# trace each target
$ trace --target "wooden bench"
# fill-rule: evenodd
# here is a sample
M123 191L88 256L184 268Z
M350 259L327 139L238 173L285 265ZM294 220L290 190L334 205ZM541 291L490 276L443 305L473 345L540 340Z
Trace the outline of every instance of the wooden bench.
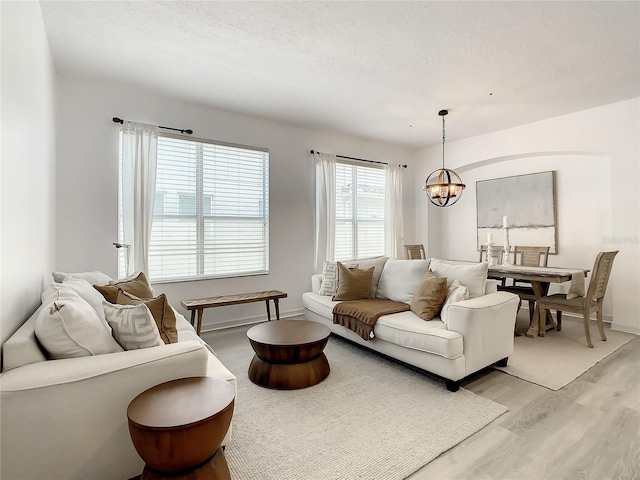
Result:
M266 301L267 316L269 321L271 321L271 315L269 301L273 300L275 306L276 320L280 320L279 303L279 299L288 297L286 293L276 290L256 292L237 294L221 295L204 298L185 300L181 301L181 305L186 309L191 312L190 324L194 325L196 312L197 312L197 327L196 325L197 334L200 335L201 331L203 313L204 309L217 307L250 303L262 301Z

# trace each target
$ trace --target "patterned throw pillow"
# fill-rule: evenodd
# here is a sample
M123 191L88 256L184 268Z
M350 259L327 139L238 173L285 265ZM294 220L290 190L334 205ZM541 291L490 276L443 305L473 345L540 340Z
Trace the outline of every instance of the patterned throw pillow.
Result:
M336 294L338 286L338 269L337 262L332 262L324 261L322 276L323 280L318 294L325 296L333 296ZM346 268L353 269L358 268L359 264L355 263L345 264Z
M126 350L132 350L164 345L164 343L160 336L156 323L149 309L146 305L142 304L134 306L124 305L114 305L104 301L103 305L107 321L111 327L113 335L117 342Z
M173 310L170 305L166 296L164 293L154 298L148 299L141 299L120 289L118 290L117 304L124 305L136 305L143 304L147 306L154 318L161 337L165 344L174 343L178 343L178 333L176 327L176 318Z

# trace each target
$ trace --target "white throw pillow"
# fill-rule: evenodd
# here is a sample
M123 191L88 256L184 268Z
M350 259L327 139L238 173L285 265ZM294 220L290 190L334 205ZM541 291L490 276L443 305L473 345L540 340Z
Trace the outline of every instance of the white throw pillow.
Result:
M92 285L105 285L109 284L112 279L107 275L102 272L98 271L85 272L73 273L67 273L56 271L52 272L53 279L57 283L63 283L66 281L73 279L80 279L85 280Z
M384 298L398 302L410 304L416 291L424 276L429 271L430 259L412 260L404 260L388 259L384 265L379 282L376 296L380 298Z
M154 318L147 306L143 304L137 305L115 305L103 300L103 305L106 319L112 329L113 335L119 344L126 350L132 350L164 345Z
M41 297L41 302L43 305L47 305L57 300L70 299L81 299L80 295L72 288L58 283L52 283L49 287L42 292Z
M104 297L89 282L83 279L69 279L61 284L53 284L53 286L58 286L62 288L70 288L80 296L84 300L92 306L108 330L111 331L111 329L106 321L103 306Z
M71 358L119 352L123 350L113 338L91 305L79 297L75 298L61 298L44 305L36 320L35 333L37 338L52 359L58 359Z
M86 280L72 279L61 283L53 282L49 288L45 289L41 295L41 301L42 305L47 305L55 301L70 299L84 300L92 307L109 333L111 332L111 329L106 321L102 304L104 297L91 285Z
M450 286L454 280L458 280L461 284L469 289L469 298L475 298L484 295L487 278L488 262L464 264L450 263L435 258L431 262L431 270L438 276L447 278L447 285Z
M338 271L337 262L330 262L326 261L323 263L322 282L318 295L335 296L338 286ZM357 263L350 263L340 262L348 268L359 268Z
M448 324L448 309L453 303L465 300L469 298L469 292L468 288L460 284L459 280L454 280L449 288L448 287L447 296L445 302L440 313L440 317L443 323Z

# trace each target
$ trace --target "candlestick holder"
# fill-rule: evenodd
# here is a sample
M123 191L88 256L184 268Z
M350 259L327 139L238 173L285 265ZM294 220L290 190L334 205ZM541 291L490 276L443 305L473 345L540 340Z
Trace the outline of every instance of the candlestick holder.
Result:
M488 242L486 243L487 251L487 261L489 266L497 266L497 259L494 255L493 247L494 243L492 242Z
M502 265L511 265L510 254L509 231L508 227L503 227L504 234L503 261Z

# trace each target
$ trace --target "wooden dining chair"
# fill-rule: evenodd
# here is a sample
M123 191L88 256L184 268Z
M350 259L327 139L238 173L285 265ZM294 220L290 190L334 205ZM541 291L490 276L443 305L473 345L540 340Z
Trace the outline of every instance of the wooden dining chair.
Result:
M539 301L540 315L546 316L546 310L557 310L557 330L561 330L561 316L563 311L574 313L582 314L583 318L585 334L588 347L593 348L590 335L590 316L592 312L596 312L596 316L597 324L602 341L606 341L606 337L602 319L602 307L614 259L619 251L613 251L609 252L600 252L596 258L588 288L585 296L571 299L567 299L565 294L555 294L542 297Z
M480 245L479 258L479 262L489 261L487 254L487 244L482 244L484 245ZM493 256L497 258L497 263L502 265L503 253L503 249L497 247L493 249ZM504 286L506 282L506 279L502 277L488 276L489 279L495 280L499 281L501 286Z
M488 262L489 260L487 256L487 245L485 244L480 245L479 258L479 262L487 261ZM502 265L503 253L503 249L499 247L495 247L493 250L493 256L497 258L497 263Z
M516 265L527 266L546 267L548 260L549 246L514 246L514 259ZM514 280L512 285L499 287L500 290L507 291L519 295L521 299L528 302L530 323L533 321L536 297L532 287L529 282L521 280Z
M538 266L547 267L548 257L550 248L549 246L514 246L514 257L516 265L529 266Z
M411 260L416 259L425 259L426 257L425 250L423 244L405 244L404 247L406 257Z

